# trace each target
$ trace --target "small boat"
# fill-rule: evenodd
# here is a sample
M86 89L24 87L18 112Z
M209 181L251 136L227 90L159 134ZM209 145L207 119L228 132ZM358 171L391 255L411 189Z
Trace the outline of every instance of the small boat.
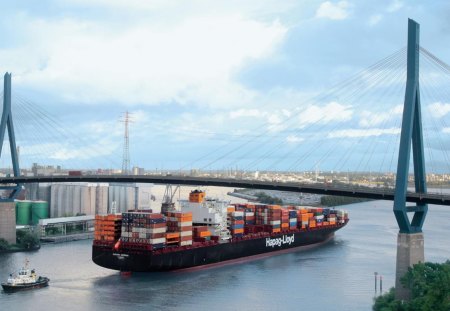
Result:
M25 265L22 269L20 269L17 275L11 274L5 283L1 283L2 287L5 292L12 292L24 290L44 287L48 286L49 278L37 275L34 269L28 269L28 260L26 260Z

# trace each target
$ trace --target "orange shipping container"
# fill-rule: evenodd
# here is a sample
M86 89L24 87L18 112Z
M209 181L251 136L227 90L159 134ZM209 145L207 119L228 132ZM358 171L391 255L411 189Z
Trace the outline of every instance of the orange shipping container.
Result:
M211 236L211 232L209 231L202 231L204 232L199 232L199 236L202 237L207 237Z
M177 238L181 235L180 234L179 232L173 232L169 233L166 233L166 238L168 239Z
M273 210L280 210L281 208L281 206L277 205L268 205L268 207L267 205L268 209Z

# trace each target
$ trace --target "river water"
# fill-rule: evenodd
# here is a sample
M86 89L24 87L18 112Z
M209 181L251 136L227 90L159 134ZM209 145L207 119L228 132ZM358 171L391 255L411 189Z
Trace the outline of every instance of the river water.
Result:
M231 266L220 267L197 271L161 273L135 273L130 276L122 276L117 272L96 266L91 260L91 240L44 246L36 253L0 254L0 277L3 281L28 258L39 274L47 276L51 279L49 288L11 294L0 292L0 310L200 310L370 310L374 294L374 271L383 276L383 292L393 286L395 281L395 269L397 226L392 211L392 201L374 201L344 206L350 212L350 223L344 228L337 232L334 240L317 248L279 255ZM450 207L431 206L424 226L426 261L442 262L450 258Z

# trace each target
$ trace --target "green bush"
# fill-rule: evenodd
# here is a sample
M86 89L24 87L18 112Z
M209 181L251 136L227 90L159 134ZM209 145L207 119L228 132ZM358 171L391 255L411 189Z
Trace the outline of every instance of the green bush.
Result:
M351 197L331 196L322 196L321 199L321 205L328 206L335 206L346 205L350 204L363 202L370 201L370 199L356 198Z
M17 230L16 237L16 243L22 247L26 249L32 248L36 246L40 245L39 237L35 233L25 230Z
M283 203L282 199L274 197L272 197L268 195L263 192L259 192L254 195L257 197L258 202L265 204L271 204L278 205L282 205Z
M442 264L434 263L419 263L410 268L401 281L404 286L411 290L411 300L403 302L395 300L394 287L387 293L375 299L373 311L389 311L393 310L398 311L411 311L415 310L432 311L446 311L450 310L450 259L446 262Z
M0 238L0 250L5 250L9 248L9 243L5 240L2 238Z

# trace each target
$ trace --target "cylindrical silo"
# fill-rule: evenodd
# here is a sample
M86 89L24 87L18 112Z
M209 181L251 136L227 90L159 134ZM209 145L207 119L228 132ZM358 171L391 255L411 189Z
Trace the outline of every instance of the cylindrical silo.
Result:
M18 225L29 225L31 220L31 212L32 202L27 200L23 200L25 201L16 201L17 216L16 223Z
M32 201L31 212L31 222L33 225L37 225L39 223L39 219L45 219L49 218L49 206L48 202L44 201L34 201L33 203Z

